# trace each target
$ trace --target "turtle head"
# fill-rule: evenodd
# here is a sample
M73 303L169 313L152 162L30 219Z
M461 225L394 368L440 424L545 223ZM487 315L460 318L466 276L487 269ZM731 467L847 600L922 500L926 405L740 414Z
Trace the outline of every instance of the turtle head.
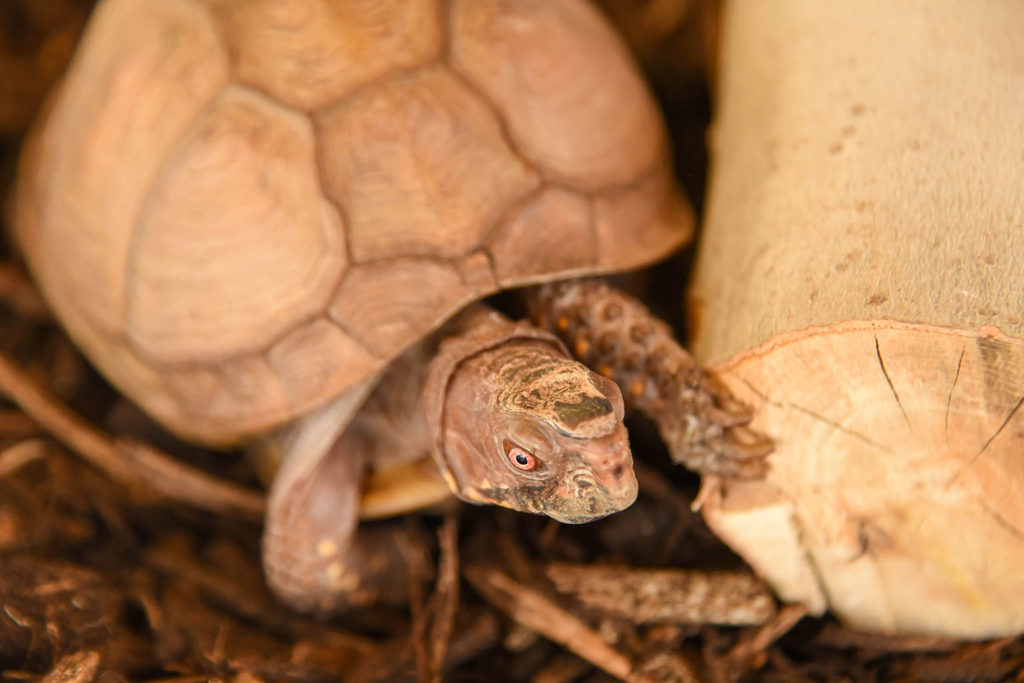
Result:
M476 359L453 378L446 402L443 455L450 484L458 497L475 503L490 503L530 513L543 514L565 523L581 523L595 520L630 506L638 495L627 434L623 422L623 402L620 390L613 382L556 353L545 344L515 344L515 354L506 349L493 352L497 357Z

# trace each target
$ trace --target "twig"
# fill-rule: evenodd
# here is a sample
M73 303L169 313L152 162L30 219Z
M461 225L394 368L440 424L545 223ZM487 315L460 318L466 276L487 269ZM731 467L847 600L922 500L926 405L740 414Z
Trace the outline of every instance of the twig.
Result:
M860 649L876 656L885 653L943 652L953 652L962 644L958 641L940 636L904 636L882 633L874 633L857 630L831 622L825 624L814 636L815 644L838 649Z
M118 438L113 441L125 462L131 465L134 473L157 492L169 499L199 508L234 516L256 520L262 519L265 508L265 498L261 493L226 480L220 479L171 457L144 442L133 439Z
M642 680L634 674L632 663L626 655L611 646L596 632L580 620L544 596L527 586L517 582L496 568L477 565L466 567L465 574L468 580L485 599L518 623L539 633L612 675L624 680L637 681Z
M100 652L90 650L73 653L62 657L45 677L41 679L41 683L89 683L94 680L99 670L101 659Z
M441 680L448 647L451 640L459 599L459 570L457 540L457 522L455 516L449 516L438 531L440 550L439 565L435 590L423 606L422 589L415 590L411 604L413 615L413 622L411 638L416 656L418 677L421 681L437 683ZM414 582L413 587L421 586L420 582Z
M46 454L43 442L38 439L29 439L17 443L0 453L0 480L31 462L43 458Z
M34 420L68 448L115 480L131 488L141 486L166 498L218 513L251 519L262 519L265 500L261 494L232 483L220 480L198 469L190 467L151 447L135 442L120 442L89 424L56 399L41 389L7 358L0 353L0 391L16 403Z
M795 626L803 617L807 616L807 608L801 604L792 604L782 608L771 621L765 624L750 636L743 639L726 653L725 658L734 662L745 662L755 655L761 653Z
M591 670L591 664L569 653L563 653L555 658L539 672L532 677L532 683L570 683L582 677L584 673Z
M192 552L174 547L173 542L166 542L149 550L145 556L146 563L158 571L213 598L217 603L241 618L292 638L310 638L336 649L350 650L362 656L374 650L375 643L369 638L325 624L314 624L288 610L270 596L261 584L258 588L239 581L240 571L219 571L197 561Z
M775 614L775 602L767 585L748 571L661 569L633 569L628 567L550 563L545 571L559 592L570 594L583 605L603 613L625 618L639 624L662 622L702 624L711 623L737 626L763 624Z
M440 557L437 584L435 592L427 606L428 611L433 614L430 648L430 666L435 680L439 681L443 665L451 639L459 600L459 560L457 543L458 537L457 517L449 516L439 530Z
M463 612L448 649L443 670L447 670L497 645L499 641L500 633L498 621L494 613L488 609L481 607L468 612ZM407 680L413 665L409 636L404 636L382 646L375 652L364 656L354 668L346 672L345 680L351 683L368 683L372 681Z

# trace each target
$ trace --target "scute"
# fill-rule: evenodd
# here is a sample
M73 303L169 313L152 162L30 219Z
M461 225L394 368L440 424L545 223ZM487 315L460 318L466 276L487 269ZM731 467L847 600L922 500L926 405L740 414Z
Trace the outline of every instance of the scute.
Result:
M193 119L227 82L228 64L210 18L200 6L174 1L158 0L142 3L131 0L112 0L99 6L66 79L67 84L56 99L34 146L36 154L24 156L18 202L32 203L33 221L18 221L21 243L50 302L70 318L82 319L110 336L122 332L125 285L124 269L134 222L159 165ZM94 348L101 366L106 355L102 345ZM72 335L85 336L73 322Z
M490 240L490 250L493 256L497 278L502 285L520 284L530 281L545 281L555 273L567 275L593 272L595 268L595 237L590 199L565 189L550 186L528 203L508 221L500 227Z
M641 267L672 252L692 236L694 221L692 210L675 189L670 166L664 159L658 166L632 186L603 192L594 198L594 221L597 249L597 270L603 271L628 269Z
M360 382L370 377L383 366L383 361L373 356L351 337L326 317L320 317L295 329L270 349L267 355L268 360L281 379L289 398L289 404L299 412L321 401L324 396L338 396Z
M330 195L346 208L347 226L352 257L355 263L412 255L424 255L451 258L467 253L480 244L483 233L515 199L528 193L540 183L536 172L512 152L502 133L500 123L490 109L443 67L433 67L366 87L342 106L322 113L318 118L325 184Z
M280 377L262 353L253 353L238 356L215 365L165 369L163 374L169 390L180 407L181 414L178 419L167 423L170 428L180 434L215 446L234 445L245 435L258 432L295 414Z
M453 4L451 58L455 68L496 104L507 121L510 134L519 150L531 161L567 184L584 189L631 182L656 161L665 140L664 124L631 58L596 9L584 0L455 0Z
M372 351L383 358L392 358L413 342L434 329L454 311L479 295L464 284L454 264L436 259L417 257L402 258L355 266L347 274L330 309L330 315Z
M225 23L225 35L236 57L239 80L269 93L284 104L308 111L320 108L343 97L359 86L394 70L423 65L437 58L442 48L441 14L437 0L209 0Z
M182 140L155 187L135 235L129 267L128 336L147 356L162 364L207 363L263 349L302 320L325 311L346 262L340 218L320 194L311 124L305 117L275 105L256 93L232 86Z

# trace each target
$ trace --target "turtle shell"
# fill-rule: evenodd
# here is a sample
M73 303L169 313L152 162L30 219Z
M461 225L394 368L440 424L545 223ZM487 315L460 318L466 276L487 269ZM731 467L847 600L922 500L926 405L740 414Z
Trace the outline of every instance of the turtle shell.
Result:
M44 294L76 342L114 384L177 434L211 444L228 444L273 427L371 380L390 360L470 301L510 286L639 267L667 254L690 236L693 219L672 183L663 122L628 53L595 9L582 0L103 0L96 10L69 71L24 151L14 212L17 236Z

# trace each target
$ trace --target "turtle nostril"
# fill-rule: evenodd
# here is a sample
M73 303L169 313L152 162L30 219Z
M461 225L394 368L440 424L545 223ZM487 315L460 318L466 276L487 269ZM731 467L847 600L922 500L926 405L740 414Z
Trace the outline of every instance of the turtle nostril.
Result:
M613 477L617 479L621 477L623 473L624 469L623 465L619 464L614 467L612 471Z

